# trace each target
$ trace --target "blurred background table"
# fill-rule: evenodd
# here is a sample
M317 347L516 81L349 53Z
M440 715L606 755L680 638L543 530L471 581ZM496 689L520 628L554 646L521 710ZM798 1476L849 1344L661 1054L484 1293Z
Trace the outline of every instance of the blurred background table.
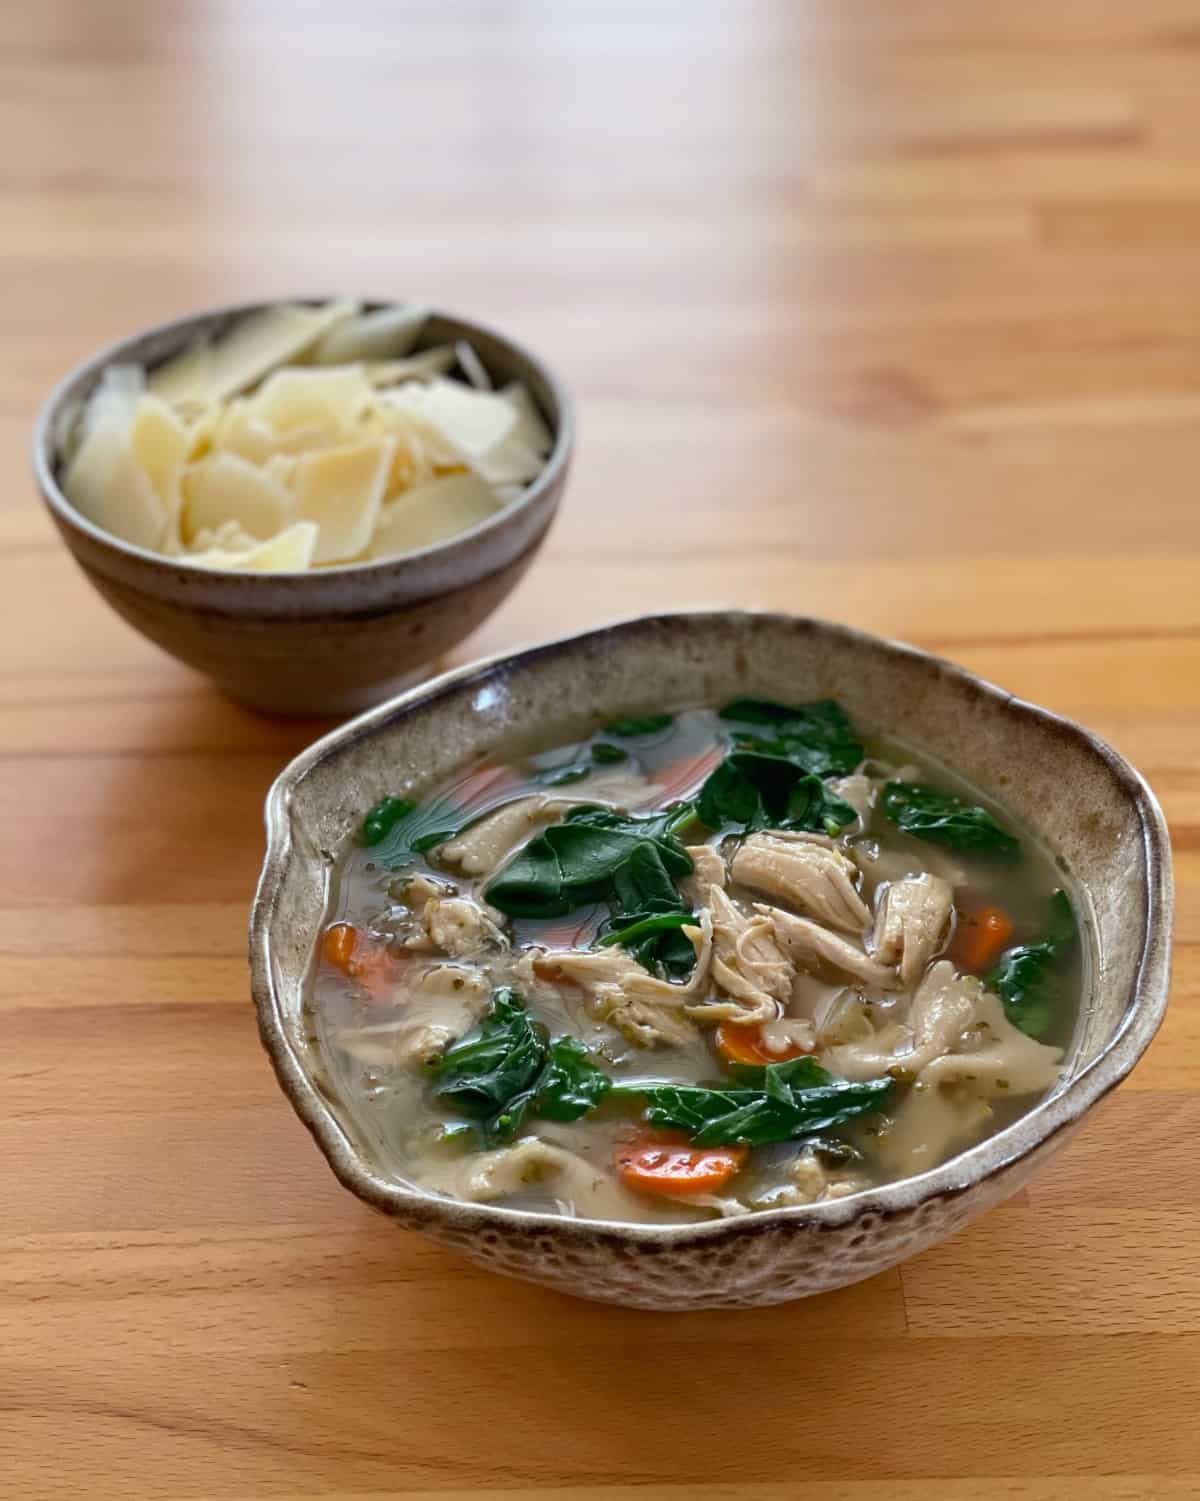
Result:
M680 0L336 0L42 0L5 7L0 26L0 598L0 797L5 857L0 868L0 1492L19 1501L550 1495L580 1501L643 1495L783 1501L809 1480L828 1498L1116 1498L1200 1495L1200 958L1200 14L1194 1ZM260 861L262 796L281 763L323 727L252 718L130 632L90 592L52 533L26 476L26 433L42 393L78 357L132 328L209 302L328 289L417 296L490 318L546 353L576 389L582 437L567 505L538 566L462 657L647 608L723 601L819 613L929 646L1106 734L1150 776L1176 833L1180 903L1174 1008L1138 1074L1030 1190L952 1242L860 1287L775 1311L663 1317L593 1307L485 1275L379 1220L338 1188L269 1076L248 1005L243 922Z

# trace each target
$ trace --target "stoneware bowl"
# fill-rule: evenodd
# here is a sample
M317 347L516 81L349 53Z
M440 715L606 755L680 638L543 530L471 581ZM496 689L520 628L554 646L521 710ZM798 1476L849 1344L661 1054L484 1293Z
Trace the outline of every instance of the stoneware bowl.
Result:
M504 600L530 564L548 530L564 488L573 441L571 404L562 384L537 358L508 339L483 327L442 313L430 314L417 348L468 340L497 386L514 379L527 383L555 439L544 470L521 498L482 523L454 537L399 558L289 574L220 573L185 564L119 540L98 528L73 508L58 486L55 438L65 414L87 397L105 367L126 361L154 367L203 333L218 334L238 319L270 304L254 303L211 311L152 328L100 351L67 375L42 407L34 431L33 466L39 489L63 538L96 589L134 627L173 655L212 677L230 696L258 709L293 714L352 712L419 678L422 670L473 631Z
M1163 1018L1168 989L1171 898L1169 846L1161 812L1144 781L1119 755L1083 729L921 651L822 622L769 614L725 612L666 615L633 620L456 671L382 706L318 741L280 774L267 801L268 850L250 926L253 988L261 1034L281 1085L344 1185L382 1212L496 1270L589 1298L654 1309L751 1306L816 1294L869 1276L947 1237L1016 1190L1078 1130L1088 1112L1131 1070ZM711 702L745 694L797 700L834 695L866 729L886 730L927 749L1006 802L1052 849L1078 901L1091 978L1078 1033L1059 1087L1014 1124L932 1171L840 1200L688 1225L615 1224L457 1202L416 1189L386 1172L338 1104L305 1026L301 996L318 932L331 860L371 804L385 794L420 790L533 726L597 724L616 715Z

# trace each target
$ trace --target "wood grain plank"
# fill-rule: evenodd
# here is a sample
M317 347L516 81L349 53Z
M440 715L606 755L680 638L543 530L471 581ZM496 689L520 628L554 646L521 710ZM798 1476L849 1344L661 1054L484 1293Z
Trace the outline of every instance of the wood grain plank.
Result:
M8 356L0 367L0 940L0 1158L8 1169L0 1225L0 1491L22 1501L361 1501L547 1497L551 1501L781 1501L802 1491L826 1501L1152 1501L1200 1494L1194 1160L1200 1121L1200 385L1200 110L1196 0L1011 0L1002 7L911 1L578 0L569 7L365 0L328 5L49 0L0 8L0 299ZM453 661L647 609L726 603L823 615L930 647L1087 724L1136 761L1163 799L1175 840L1178 913L1174 995L1162 1032L1131 1079L1014 1201L899 1270L823 1299L758 1313L658 1317L592 1306L496 1278L381 1220L341 1190L273 1083L246 998L245 916L262 852L261 799L278 768L326 726L269 722L238 710L119 621L85 584L32 493L25 444L38 403L71 364L132 329L209 303L332 287L428 298L511 329L560 368L579 398L580 443L567 502L535 570Z

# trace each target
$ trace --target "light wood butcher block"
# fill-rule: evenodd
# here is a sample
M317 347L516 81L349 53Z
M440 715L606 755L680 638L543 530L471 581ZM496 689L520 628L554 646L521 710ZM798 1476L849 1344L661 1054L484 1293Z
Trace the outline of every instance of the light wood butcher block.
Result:
M366 1501L540 1496L555 1501L784 1501L802 1491L824 1501L1120 1501L1200 1495L1200 334L1200 18L1193 0L955 5L948 0L615 0L308 4L42 0L0 18L0 475L0 829L0 1163L0 1493L17 1501ZM332 287L427 299L502 326L554 363L579 400L579 452L561 517L533 571L456 660L645 609L729 603L817 613L933 648L1107 736L1150 777L1175 834L1178 905L1175 997L1158 1040L1130 1080L1027 1190L952 1241L858 1287L775 1310L668 1316L602 1308L488 1275L378 1218L338 1186L270 1076L248 1000L244 923L262 852L261 798L279 767L325 725L256 719L127 629L88 587L52 530L27 475L27 436L37 404L60 374L105 341L193 307Z

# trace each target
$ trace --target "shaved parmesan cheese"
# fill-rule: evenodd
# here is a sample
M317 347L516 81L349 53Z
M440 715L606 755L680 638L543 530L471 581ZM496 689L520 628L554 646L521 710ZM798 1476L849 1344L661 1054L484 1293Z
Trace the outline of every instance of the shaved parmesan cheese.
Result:
M212 343L206 339L199 339L192 342L182 351L154 369L149 376L150 389L163 400L178 404L205 404L208 400L214 372L214 356Z
M518 415L512 403L493 393L476 392L455 381L436 379L426 385L407 385L386 394L400 410L413 414L439 430L455 447L472 457L483 454L503 441L517 425Z
M511 435L539 454L548 454L553 446L552 437L527 387L522 382L512 382L500 391L499 395L513 406L517 414L517 424Z
M489 486L471 473L437 479L426 485L408 491L387 505L382 514L370 548L370 556L374 559L394 556L415 550L459 533L494 514L500 508Z
M214 548L201 553L189 554L188 561L206 568L221 570L262 572L291 572L302 571L312 566L314 549L318 538L318 527L312 522L301 521L290 526L273 537L251 548L233 551Z
M134 418L143 390L142 373L137 367L119 366L106 370L83 410L79 426L81 441L63 476L63 490L69 500L85 517L120 539L151 550L160 546L167 528L167 513L148 475L139 463L131 441Z
M214 528L204 527L196 533L186 551L195 552L214 550L223 550L227 552L249 551L259 546L259 539L244 530L237 521L229 520Z
M313 348L312 355L315 364L334 365L366 360L375 361L395 359L407 355L416 342L429 314L428 309L417 304L383 308L341 321L322 336Z
M265 424L280 435L309 429L320 431L334 430L342 436L349 436L363 414L374 404L374 392L359 365L324 368L283 369L268 378L247 409L257 421Z
M181 529L185 542L206 528L215 529L225 522L234 521L254 538L270 538L284 523L289 507L287 491L267 473L232 453L213 453L187 468L183 477L183 505Z
M193 346L152 372L149 385L156 394L175 401L205 402L224 399L254 384L275 367L297 359L324 334L356 311L353 304L334 304L314 308L282 303L241 318L226 334L206 346Z
M135 457L127 432L106 425L86 435L63 477L63 492L80 513L116 538L153 551L161 545L167 528L167 514L153 486Z
M186 457L189 461L204 456L213 447L213 440L221 418L223 409L219 403L214 403L203 410L190 424L188 430L189 443Z
M482 477L492 484L527 483L536 477L542 469L544 460L531 446L514 436L510 436L475 461L475 468Z
M188 430L168 403L151 394L145 394L138 400L130 431L130 440L135 456L160 499L170 511L177 506L179 478L188 453L190 442Z
M457 356L453 347L446 345L421 352L408 358L386 361L369 361L364 366L364 373L374 387L392 386L407 380L425 380L447 373L454 368Z
M394 453L395 439L377 438L300 457L293 476L294 515L317 523L321 529L312 560L317 564L347 559L366 549L375 530Z

